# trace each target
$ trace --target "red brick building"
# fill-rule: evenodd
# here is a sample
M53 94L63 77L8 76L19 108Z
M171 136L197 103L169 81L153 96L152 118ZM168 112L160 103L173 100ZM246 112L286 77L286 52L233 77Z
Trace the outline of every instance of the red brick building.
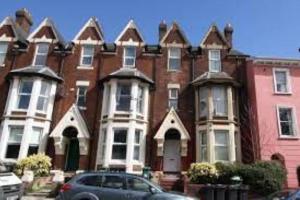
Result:
M168 27L164 22L159 25L157 44L147 44L135 23L131 20L113 43L104 40L104 33L96 18L89 19L79 31L72 41L66 42L50 19L44 19L35 30L29 31L33 21L27 10L19 10L16 15L16 19L9 17L5 18L0 25L0 113L2 117L0 132L0 160L16 160L38 152L44 152L53 158L53 168L69 171L106 168L122 170L139 174L144 166L150 166L154 172L172 173L186 171L192 162L240 161L252 156L243 156L241 149L242 126L240 118L240 109L246 89L245 85L246 75L246 55L234 49L232 40L233 28L228 24L222 33L215 24L211 26L203 39L199 38L199 45L193 47L178 24L174 23Z

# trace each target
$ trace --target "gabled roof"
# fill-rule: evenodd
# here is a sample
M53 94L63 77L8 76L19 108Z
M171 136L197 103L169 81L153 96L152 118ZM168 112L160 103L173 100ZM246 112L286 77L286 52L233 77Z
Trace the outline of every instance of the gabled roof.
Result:
M4 26L5 25L10 25L12 28L14 35L14 36L16 40L21 42L25 44L27 43L26 39L28 35L29 34L25 32L21 27L17 25L12 17L6 17L0 24L0 28Z
M179 132L181 136L181 140L190 140L190 137L188 132L181 120L177 114L174 108L172 107L169 112L166 116L156 134L154 137L154 139L162 139L164 140L166 132L171 129L175 129Z
M33 32L29 35L28 39L29 41L33 41L35 38L37 33L44 27L50 27L54 34L55 38L45 38L48 39L53 39L57 42L63 44L65 44L65 41L61 34L60 34L53 21L49 18L45 18Z
M153 80L148 77L143 73L137 69L135 68L127 68L123 67L105 77L101 79L100 78L100 82L104 82L109 80L113 78L122 79L137 79L150 84L154 84Z
M166 33L162 38L160 42L160 46L161 45L165 44L165 41L168 37L171 32L174 31L178 30L180 34L180 35L183 39L185 44L189 46L190 46L190 43L187 38L184 32L176 22L173 22L171 26L171 28L170 26Z
M115 41L116 45L117 44L121 41L122 38L126 33L129 29L133 29L135 30L137 35L140 39L142 43L145 43L145 40L144 40L142 35L137 26L133 20L130 20L123 30L122 31L118 36Z
M78 139L83 138L88 139L91 137L90 136L87 125L77 106L74 103L69 109L58 123L52 132L51 131L50 137L57 138L62 138L63 136L63 132L66 128L71 127L73 127L77 129L78 133L77 137Z
M239 50L234 49L230 49L229 53L227 54L228 56L243 57L249 57L249 55L245 54L244 53L239 51Z
M203 48L205 48L205 43L208 38L211 34L216 33L218 35L225 46L229 47L229 45L223 34L220 32L216 24L212 24L207 32L205 36L201 42L200 46Z
M9 77L12 76L18 75L19 76L37 76L53 80L60 82L61 82L64 80L56 74L52 69L46 66L28 66L26 67L12 70L8 75Z
M104 36L103 31L99 23L98 24L98 19L94 17L91 17L84 25L76 35L73 40L73 42L74 42L78 41L80 37L88 27L96 28L95 29L100 39L100 41L104 41Z
M199 76L194 80L192 82L193 85L201 85L205 83L230 83L237 86L239 85L232 77L225 72L206 72Z

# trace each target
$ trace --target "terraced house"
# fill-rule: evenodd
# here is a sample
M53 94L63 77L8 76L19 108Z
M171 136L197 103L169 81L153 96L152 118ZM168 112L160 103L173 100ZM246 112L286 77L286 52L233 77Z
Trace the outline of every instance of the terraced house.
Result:
M77 33L72 41L65 41L53 22L47 17L33 30L29 30L33 23L32 17L25 8L16 12L16 18L6 17L0 25L0 113L2 117L0 129L0 160L14 161L39 152L44 152L52 158L54 168L69 171L106 168L140 174L144 166L150 166L152 171L162 180L170 174L177 176L186 171L192 162L250 162L254 160L253 149L248 147L254 142L247 137L250 133L247 118L241 119L245 105L248 105L246 68L248 56L235 49L233 45L233 27L227 24L222 32L214 23L197 45L191 45L179 24L173 23L169 26L163 22L158 26L158 43L149 45L133 20L129 21L114 42L106 41L101 27L96 18L90 18Z

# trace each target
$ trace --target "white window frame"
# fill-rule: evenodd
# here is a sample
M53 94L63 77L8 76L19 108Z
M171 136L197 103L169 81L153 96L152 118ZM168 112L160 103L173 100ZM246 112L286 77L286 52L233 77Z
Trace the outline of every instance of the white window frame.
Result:
M18 92L18 97L17 99L15 108L18 110L28 110L30 106L30 103L32 98L32 94L34 86L34 83L35 81L28 79L21 79L19 83ZM22 93L21 91L21 87L23 82L32 82L32 86L31 93ZM21 96L30 96L28 106L27 108L19 108L19 104L20 102Z
M293 138L298 137L298 126L296 115L297 117L295 107L291 106L276 105L278 106L276 106L277 118L279 137L282 138ZM282 108L283 109L291 109L292 121L293 135L283 135L282 133L281 126L280 115L280 111L278 111Z
M87 96L88 86L86 85L77 85L76 101L76 105L77 105L79 109L84 110L86 110L87 106L86 108L86 104L85 106L78 105L78 101L80 97L83 97L85 100L85 104L87 103ZM85 88L84 95L79 95L80 88Z
M32 134L30 137L28 145L28 149L27 156L29 152L29 147L32 147L33 146L38 148L37 153L39 153L39 149L41 140L43 135L43 131L44 131L42 127L34 127L36 126L32 127L32 133L34 129L39 130L39 143L33 144L31 140Z
M200 130L199 133L199 151L200 149L199 156L199 162L208 162L209 158L208 153L208 134L206 130ZM204 158L202 158L202 150L203 152L206 147L206 159ZM202 144L202 141L203 135L206 135L206 144Z
M212 98L213 102L213 115L216 116L224 117L228 116L228 99L227 88L224 86L212 86L211 89ZM225 113L217 112L217 111L215 107L215 105L218 104L214 102L220 102L223 100L220 97L216 98L214 98L214 88L220 88L225 92L224 99L224 103Z
M138 86L138 91L136 101L136 109L137 113L142 114L144 113L144 97L145 99L144 95L145 89L143 86L139 85ZM141 90L141 98L139 95L140 93L139 93Z
M230 149L229 134L230 134L229 130L223 129L215 129L213 133L214 133L214 157L215 162L229 162L230 160ZM216 147L225 147L227 148L227 152L228 160L217 160L216 157ZM226 140L227 140L225 144L226 145L218 144L216 142L216 133L218 132L224 132L226 135Z
M179 93L179 88L171 87L173 88L168 88L168 108L171 109L171 107L173 107L176 111L178 109L178 101L179 97L178 99ZM176 101L177 103L176 102L176 107L170 106L172 105L171 104L171 103L172 101ZM172 90L175 90L176 92L175 94L177 95L173 96L172 95Z
M209 88L205 87L199 87L198 92L199 92L198 97L199 95L199 116L200 118L204 117L208 117L209 108L208 97L209 92ZM206 108L205 113L201 111L201 102L205 102L206 104ZM204 94L200 92L202 91L206 91L206 95L202 95Z
M47 111L50 97L51 83L48 81L42 80L41 83L40 90L37 101L36 109L39 113L40 112L46 113ZM44 99L43 109L41 110L38 109L38 103L40 98ZM41 94L42 90L42 85L43 83L47 84L47 90L45 94Z
M120 113L124 112L122 113L127 113L132 111L131 108L132 100L131 102L132 96L132 90L133 86L132 88L133 84L130 82L124 82L120 81L122 82L117 82L117 85L115 99L116 102L115 107L115 111ZM125 96L129 97L129 109L127 110L118 110L118 104L119 106L118 101L119 103L118 98L119 98L118 91L119 85L128 85L130 88L130 95L121 95L120 93L120 97Z
M3 55L3 61L0 60L0 67L4 67L5 65L6 57L8 49L8 42L4 42L0 41L0 46L4 45L2 46L4 46L4 51L1 52L0 50L0 59Z
M133 140L134 147L133 156L133 160L137 161L141 161L141 143L143 134L143 130L139 129L135 129L134 136L134 142ZM135 148L138 147L139 149L138 159L135 158ZM139 141L140 142L136 143L136 135L138 131L139 133L138 132L139 136Z
M44 66L42 65L37 65L36 62L37 56L44 56L46 57L44 65L46 65L49 52L49 43L45 43L43 42L41 43L36 43L35 54L33 62L33 64L31 65L36 66ZM48 46L47 51L47 53L40 53L38 52L40 47L40 45L46 45Z
M81 50L80 65L79 69L81 67L85 68L83 67L91 68L93 67L94 55L95 51L95 47L92 45L82 45ZM85 57L91 57L91 63L89 64L84 64L83 61ZM92 48L92 55L85 54L85 49L88 48Z
M12 159L14 160L19 158L22 145L24 133L25 126L23 125L11 125L7 128L9 128L8 141L7 139L5 154L5 159L10 160L8 159ZM20 143L14 143L9 141L10 136L11 132L12 127L13 128L22 128L23 132L22 133L22 137ZM8 145L12 145L10 144L19 144L20 146L20 147L17 158L8 158L7 155Z
M181 48L177 47L171 47L169 48L168 49L168 71L180 71L181 57ZM179 69L172 69L170 66L171 61L170 63L170 61L171 59L175 59L179 60ZM179 51L179 56L171 56L171 52L172 50L177 51Z
M274 89L274 93L277 94L291 94L292 92L291 81L290 70L287 68L273 68L273 75ZM287 86L287 91L285 92L278 91L277 88L276 72L285 72L286 74L287 85L286 88Z
M137 48L134 46L124 46L123 51L123 67L128 68L135 68L136 64L136 54ZM134 56L129 56L125 55L127 54L127 48L134 48ZM126 65L126 59L132 59L134 60L133 65Z
M112 140L111 155L110 160L113 161L118 161L116 162L120 161L123 162L121 161L126 161L128 152L127 153L127 148L129 141L128 142L129 129L125 127L124 128L120 127L116 127L118 128L113 128L113 135ZM114 145L119 145L126 146L126 152L125 159L114 159L113 156L113 149ZM114 141L115 133L116 130L126 130L126 143L117 143Z
M107 143L107 128L103 128L101 134L101 141L102 141L101 145L101 149L100 160L104 161L106 156L105 153L106 153Z
M209 63L209 72L221 72L222 68L221 59L221 51L217 49L213 49L209 50L208 55L209 53L208 57ZM219 64L219 68L220 69L216 70L211 67L213 67L213 63L216 62L220 63ZM212 58L213 51L214 52L218 52L218 57L220 58L214 59L216 58Z

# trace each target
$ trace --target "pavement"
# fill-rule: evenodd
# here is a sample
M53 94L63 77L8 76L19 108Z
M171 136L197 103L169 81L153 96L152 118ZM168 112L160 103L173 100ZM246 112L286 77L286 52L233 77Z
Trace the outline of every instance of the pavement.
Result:
M23 196L21 200L54 200L54 198L48 198L36 196Z

